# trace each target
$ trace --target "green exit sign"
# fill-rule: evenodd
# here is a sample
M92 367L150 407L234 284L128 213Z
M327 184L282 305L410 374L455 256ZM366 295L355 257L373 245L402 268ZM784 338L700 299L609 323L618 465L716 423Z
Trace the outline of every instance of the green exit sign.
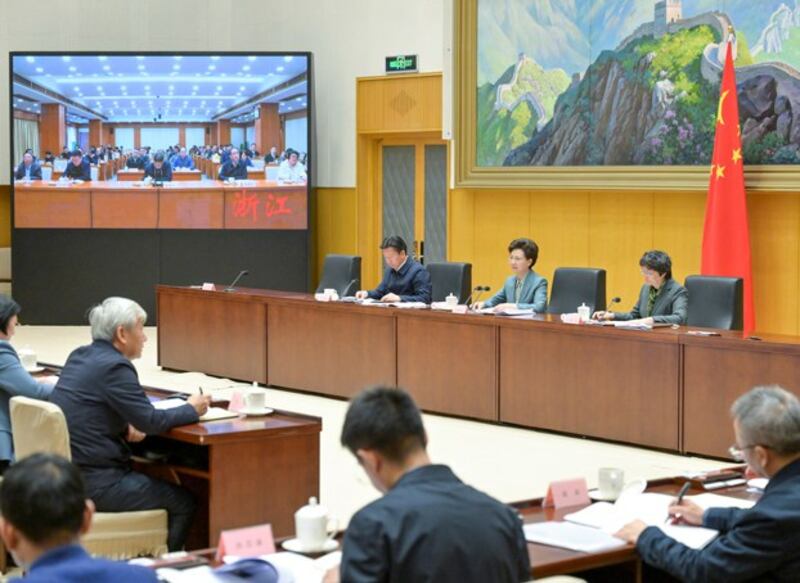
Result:
M418 70L417 59L417 55L399 55L401 56L386 57L386 64L385 69L387 74L388 73L416 72Z

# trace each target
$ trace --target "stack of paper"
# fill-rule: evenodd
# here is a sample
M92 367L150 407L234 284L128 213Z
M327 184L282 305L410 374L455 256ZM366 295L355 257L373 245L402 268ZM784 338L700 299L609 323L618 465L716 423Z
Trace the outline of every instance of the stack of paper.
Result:
M545 545L559 547L581 552L599 552L625 546L626 542L601 530L568 522L551 521L524 525L523 530L527 541Z

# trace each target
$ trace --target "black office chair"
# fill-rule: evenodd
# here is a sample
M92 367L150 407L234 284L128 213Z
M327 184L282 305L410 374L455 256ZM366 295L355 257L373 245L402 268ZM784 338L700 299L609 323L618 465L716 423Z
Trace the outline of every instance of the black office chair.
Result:
M436 263L429 263L425 266L430 273L432 285L432 301L437 302L444 301L447 296L452 293L458 297L459 303L464 303L470 296L472 285L472 265L469 263L453 262L440 262Z
M325 258L322 277L316 292L320 293L329 288L335 289L340 297L352 296L360 289L361 281L361 257L348 255L328 254Z
M688 325L740 331L743 327L743 278L696 275L686 277L685 284L689 295L688 310Z
M589 268L556 268L554 275L551 296L547 309L548 313L574 313L581 304L587 304L593 314L596 310L606 310L606 273L605 269Z

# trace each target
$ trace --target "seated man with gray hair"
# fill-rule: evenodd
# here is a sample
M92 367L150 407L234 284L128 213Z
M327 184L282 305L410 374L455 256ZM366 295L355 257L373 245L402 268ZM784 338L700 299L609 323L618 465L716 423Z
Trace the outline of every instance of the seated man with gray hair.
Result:
M751 509L723 508L702 509L688 498L670 507L669 513L682 523L720 530L720 536L702 550L691 549L667 536L657 527L647 527L641 520L630 523L616 535L636 545L640 555L646 563L684 581L727 582L756 580L795 583L800 575L800 402L796 396L777 386L755 387L736 401L731 408L736 442L730 449L731 456L747 463L750 469L761 476L769 478L769 482L760 500Z
M63 410L68 426L73 461L82 471L89 495L99 512L118 512L166 508L168 515L168 545L170 552L183 548L193 517L195 504L191 494L178 486L132 471L130 462L131 452L127 442L141 441L148 434L160 434L175 426L194 423L207 411L210 396L190 395L186 404L167 410L159 410L153 407L145 394L131 360L140 357L146 337L143 327L148 315L135 301L112 296L90 310L89 317L93 342L73 351L68 358L50 400Z

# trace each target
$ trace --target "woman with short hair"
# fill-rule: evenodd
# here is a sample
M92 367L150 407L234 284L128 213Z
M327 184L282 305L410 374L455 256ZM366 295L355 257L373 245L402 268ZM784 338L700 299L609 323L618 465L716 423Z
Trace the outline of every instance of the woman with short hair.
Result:
M545 312L547 303L547 280L533 270L539 251L538 246L533 240L526 238L517 238L508 245L509 263L513 273L505 282L502 288L493 296L484 302L476 302L472 307L476 309L493 308L495 312L509 308L530 309L538 313Z

